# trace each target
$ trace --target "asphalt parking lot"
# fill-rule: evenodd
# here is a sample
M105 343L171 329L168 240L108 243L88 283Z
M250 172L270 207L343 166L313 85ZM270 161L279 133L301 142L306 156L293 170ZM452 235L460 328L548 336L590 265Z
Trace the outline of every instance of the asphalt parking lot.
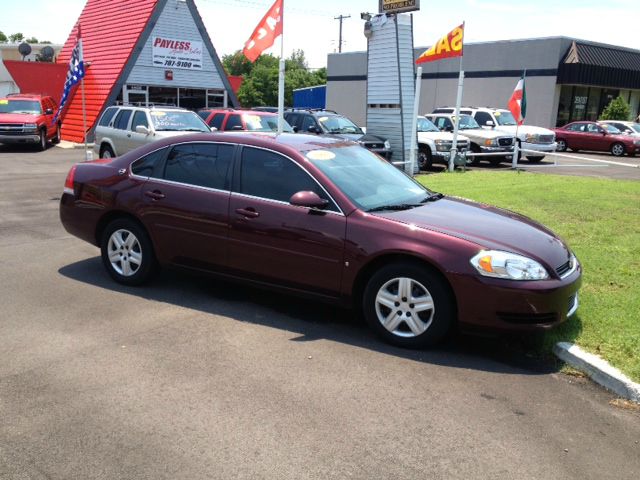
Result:
M84 156L81 150L53 148L41 153L0 146L0 303L0 479L282 479L375 478L636 479L640 468L640 410L612 405L614 397L588 381L559 373L554 365L542 365L507 347L507 340L460 336L441 348L427 351L406 351L381 344L352 313L294 298L165 270L149 287L127 288L113 283L101 266L97 249L67 234L58 221L58 204L67 170ZM637 174L639 169L619 166L597 168L598 173L624 168ZM564 166L547 169L557 174ZM622 162L639 162L624 156Z

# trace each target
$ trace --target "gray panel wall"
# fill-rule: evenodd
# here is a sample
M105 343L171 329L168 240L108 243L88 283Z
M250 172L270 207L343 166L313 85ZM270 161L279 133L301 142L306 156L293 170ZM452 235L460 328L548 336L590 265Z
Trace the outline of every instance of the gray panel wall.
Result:
M353 122L362 127L366 126L366 81L336 81L332 83L332 88L327 90L326 104L328 109L338 111L349 117ZM349 113L345 113L348 106Z
M167 2L164 9L159 18L126 82L130 84L138 84L173 87L190 88L212 88L225 89L224 85L219 73L208 51L201 35L186 3L180 2ZM164 75L165 67L154 67L152 61L152 44L154 36L160 36L184 40L199 41L203 42L203 69L198 71L173 68L173 80L165 80Z

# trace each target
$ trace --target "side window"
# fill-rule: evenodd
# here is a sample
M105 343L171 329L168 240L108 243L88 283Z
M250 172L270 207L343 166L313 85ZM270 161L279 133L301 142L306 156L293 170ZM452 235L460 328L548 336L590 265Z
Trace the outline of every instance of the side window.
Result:
M167 159L164 174L164 179L180 183L218 189L228 190L227 175L233 158L234 146L230 145L222 145L211 143L192 143L177 145L171 150Z
M250 147L243 148L240 178L240 193L284 202L288 203L292 195L300 191L313 191L321 197L330 201L323 189L300 167L291 160L279 154ZM332 203L330 209L334 211L338 209Z
M134 162L131 167L131 172L135 175L147 177L158 177L159 175L158 168L168 149L164 148L147 155Z
M493 122L495 126L495 122L493 119L491 115L486 112L476 112L475 117L475 119L480 126L486 126L486 122L489 121Z
M114 128L119 129L126 130L128 125L129 120L132 112L131 110L121 110L116 117L114 123Z
M146 114L144 111L135 111L131 126L131 130L135 132L137 126L144 126L148 128L150 126L149 125Z
M570 131L578 132L582 131L583 127L583 124L574 124L568 127L569 132Z
M225 131L234 130L244 130L241 117L242 116L235 114L231 115L229 115L225 127Z
M225 115L224 113L216 113L213 117L209 122L209 126L218 130L220 130L222 125L223 120Z
M601 132L601 128L594 124L587 124L587 131L590 133L597 133Z
M284 115L285 119L292 127L294 126L298 126L299 119L299 115L295 113L286 113L285 111Z
M303 117L301 129L299 129L303 132L308 132L310 127L318 128L317 127L315 120L312 115L304 115Z
M114 116L118 110L118 108L116 107L110 107L105 110L105 111L100 119L99 124L101 126L108 126L111 120Z

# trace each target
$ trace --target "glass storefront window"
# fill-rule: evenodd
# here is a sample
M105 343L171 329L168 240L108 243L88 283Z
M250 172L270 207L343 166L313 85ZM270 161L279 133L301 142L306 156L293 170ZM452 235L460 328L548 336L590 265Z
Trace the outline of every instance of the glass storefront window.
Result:
M562 126L570 122L570 118L572 100L573 86L567 85L562 85L561 88L556 126Z
M179 106L186 109L195 110L206 107L207 91L203 89L193 89L179 88Z
M157 87L151 86L148 89L148 101L150 105L178 106L178 88Z
M573 91L572 100L571 121L577 121L585 119L588 100L589 88L576 86Z
M601 88L589 88L589 95L585 120L594 121L598 120L600 114L599 107L601 95Z

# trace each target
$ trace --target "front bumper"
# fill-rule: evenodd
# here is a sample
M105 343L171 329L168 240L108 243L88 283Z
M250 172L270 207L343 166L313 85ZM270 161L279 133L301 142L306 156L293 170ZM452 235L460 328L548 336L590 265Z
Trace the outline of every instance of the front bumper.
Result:
M0 134L0 143L37 143L41 140L39 134L35 133L36 134L20 134L4 135Z
M551 153L555 152L557 147L557 143L555 142L548 144L540 144L525 142L521 142L520 148L524 150L531 150L543 153ZM525 155L528 152L524 152Z
M453 289L456 293L460 326L463 330L522 331L548 330L564 322L578 309L578 293L581 283L581 269L579 265L574 272L562 280L554 279L538 281L513 281L470 275L454 275L451 279Z

